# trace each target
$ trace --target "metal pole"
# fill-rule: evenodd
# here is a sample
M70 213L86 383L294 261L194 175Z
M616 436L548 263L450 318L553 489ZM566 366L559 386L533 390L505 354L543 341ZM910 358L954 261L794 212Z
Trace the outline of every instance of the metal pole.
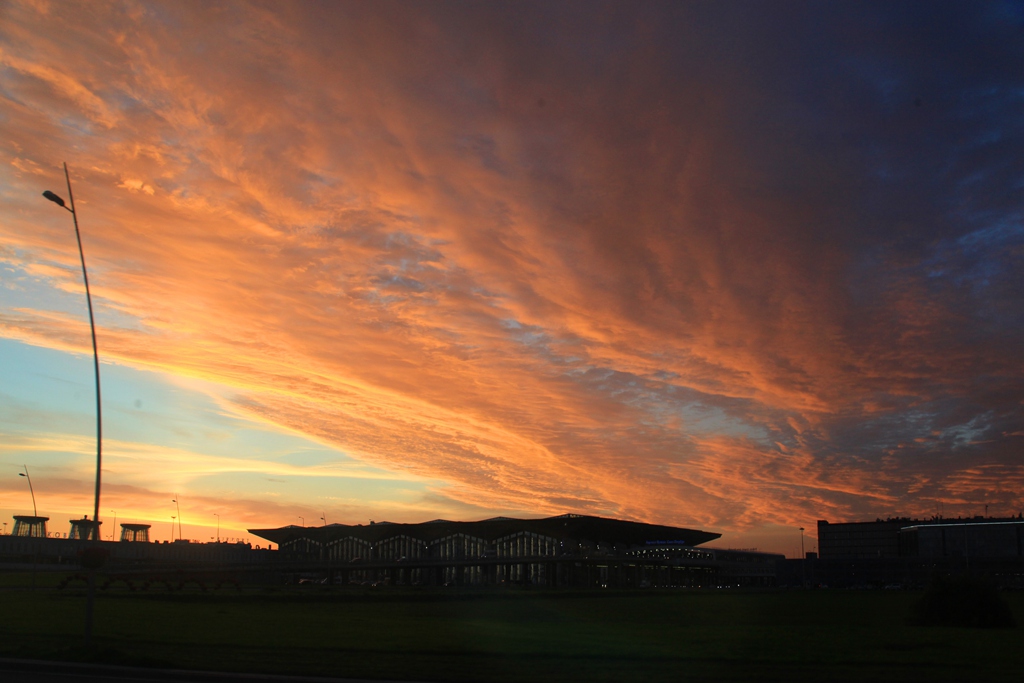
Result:
M220 523L220 515L216 513L214 513L217 518L217 543L221 542L220 541L219 531Z
M94 540L99 540L101 476L102 458L102 424L100 371L98 357L98 350L94 315L84 254L67 164L64 162L64 167L70 203L80 255L89 314L93 349L94 353L94 364L96 391L97 421L97 458L94 500L94 515L93 519L95 527Z
M23 465L24 470L25 470L24 474L18 473L22 476L25 476L27 479L33 504L33 512L34 516L38 517L36 502L34 495L34 490L32 485L31 478L29 474L27 469L27 465Z
M180 504L178 501L178 494L175 493L175 498L172 502L176 503L178 526L179 540L183 539L182 538L181 520L180 509ZM173 527L172 529L172 542L173 540Z
M69 209L60 197L49 191L42 192L44 197L71 212L75 228L76 238L79 250L88 307L94 358L97 418L97 458L94 497L94 518L87 534L91 536L93 541L101 541L99 529L100 521L100 503L102 460L102 432L101 389L95 321L84 254L67 164L63 165L71 205ZM90 566L88 573L88 588L86 608L85 645L88 649L91 645L96 566ZM102 564L102 555L98 561Z

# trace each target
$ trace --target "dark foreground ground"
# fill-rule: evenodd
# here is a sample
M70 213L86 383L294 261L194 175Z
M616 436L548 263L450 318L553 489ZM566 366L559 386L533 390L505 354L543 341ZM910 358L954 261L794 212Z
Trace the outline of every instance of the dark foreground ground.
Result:
M1017 681L1024 671L1024 628L992 630L911 626L907 621L919 593L896 591L717 591L549 592L519 589L485 590L328 589L324 587L210 592L101 592L97 601L93 651L82 649L84 594L47 587L25 590L8 585L0 591L0 657L40 660L87 661L145 667L393 680L499 682L516 681ZM1024 593L1004 593L1019 625L1024 624Z
M6 683L98 683L111 680L115 683L405 683L397 681L390 682L373 679L348 679L281 676L262 674L230 673L119 666L0 658L0 678Z

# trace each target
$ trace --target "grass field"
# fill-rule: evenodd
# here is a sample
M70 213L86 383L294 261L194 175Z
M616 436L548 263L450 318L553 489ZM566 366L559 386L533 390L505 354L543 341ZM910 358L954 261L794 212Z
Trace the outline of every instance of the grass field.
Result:
M0 656L51 659L91 659L114 663L179 668L436 681L705 681L709 680L814 681L1021 681L1024 670L1024 629L988 630L919 627L906 624L916 594L894 591L739 592L727 591L544 592L540 590L494 590L304 589L206 593L99 593L96 610L96 654L86 655L81 646L84 600L82 592L7 589L0 591L4 617L0 623ZM1024 594L1006 594L1018 623L1024 623ZM39 585L52 586L58 577L40 577Z

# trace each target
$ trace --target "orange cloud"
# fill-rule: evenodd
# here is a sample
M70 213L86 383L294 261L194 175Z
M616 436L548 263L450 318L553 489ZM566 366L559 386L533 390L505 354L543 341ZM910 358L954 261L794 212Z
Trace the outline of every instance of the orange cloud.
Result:
M100 353L117 362L205 380L219 386L231 407L252 419L335 445L378 467L446 482L441 495L464 510L582 511L725 529L924 510L947 494L966 504L997 493L1009 505L1021 502L1004 484L1022 476L1005 436L984 447L981 437L1020 431L1021 366L1012 316L978 318L991 299L1010 310L1020 294L965 295L969 274L953 235L968 231L954 212L906 221L907 202L923 213L946 188L934 177L936 196L910 196L877 180L881 171L827 122L859 131L841 106L804 125L805 108L831 106L827 97L808 105L786 98L720 46L695 33L681 43L640 17L615 29L589 17L597 33L622 31L625 48L591 43L556 39L512 16L501 32L485 7L454 18L438 7L396 12L350 4L270 8L121 5L64 8L45 17L31 3L11 3L2 33L0 64L7 76L8 204L0 229L3 264L39 286L77 293L76 258L64 220L37 199L42 188L60 189L59 161L70 161L97 305ZM87 353L82 322L35 303L0 309L0 335L38 345ZM636 44L653 44L694 67L676 72ZM755 67L775 77L791 72L769 60ZM960 280L934 276L940 266L958 270Z

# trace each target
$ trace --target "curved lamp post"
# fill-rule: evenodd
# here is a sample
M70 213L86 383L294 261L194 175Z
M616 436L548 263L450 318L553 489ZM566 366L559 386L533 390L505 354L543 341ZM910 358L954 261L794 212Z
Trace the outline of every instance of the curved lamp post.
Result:
M93 541L100 542L100 506L102 451L102 422L100 373L95 321L83 249L67 164L63 163L70 204L70 209L61 197L48 190L43 192L44 197L72 214L80 257L87 300L94 357L96 396L97 430L97 450L94 498L94 515L91 535ZM95 571L105 560L105 551L97 547L85 550L83 556L83 566L88 565L88 588L86 608L85 643L87 648L91 646L91 641L95 587Z
M71 213L73 218L80 257L87 299L94 356L94 362L96 393L97 430L97 455L94 500L94 525L93 540L99 540L101 476L102 454L102 426L100 373L95 323L84 254L67 166L65 162L63 166L65 173L71 207L66 206L63 198L48 190L43 192L43 196Z
M28 472L26 465L22 465L25 471L24 473L19 473L19 476L26 477L27 479L33 504L33 516L38 517L36 502L34 495L34 490L32 485L31 478Z

